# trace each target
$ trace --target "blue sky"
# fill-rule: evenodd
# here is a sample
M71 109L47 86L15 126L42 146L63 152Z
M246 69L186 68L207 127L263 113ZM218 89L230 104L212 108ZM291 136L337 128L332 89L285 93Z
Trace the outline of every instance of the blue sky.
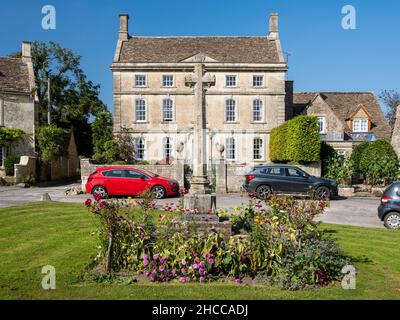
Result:
M0 55L6 55L20 49L20 43L24 40L55 41L64 46L72 49L83 57L82 62L89 79L101 85L101 97L112 111L112 75L109 67L112 61L119 27L118 14L124 12L131 14L130 33L134 35L158 36L156 35L266 35L268 31L268 17L270 12L278 12L280 16L280 31L284 51L290 53L288 78L295 81L295 91L373 91L377 93L384 89L400 90L400 49L398 16L400 12L400 2L391 0L372 1L368 0L329 1L311 0L203 0L198 2L181 0L129 0L76 0L64 1L52 0L42 1L30 0L8 1L3 0L1 4L0 35ZM41 28L42 7L48 4L54 5L57 11L57 30L46 31ZM341 26L342 15L341 10L344 5L353 5L357 11L357 30L344 30Z

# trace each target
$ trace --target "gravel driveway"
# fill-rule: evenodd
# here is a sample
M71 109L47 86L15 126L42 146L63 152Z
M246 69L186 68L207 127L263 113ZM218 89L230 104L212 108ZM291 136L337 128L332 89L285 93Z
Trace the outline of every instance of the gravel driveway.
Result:
M327 209L324 215L319 218L320 221L335 224L358 226L383 228L383 223L377 218L377 209L379 202L379 198L350 198L331 201L331 207ZM64 195L66 190L74 186L79 186L79 184L68 184L59 186L45 187L40 188L36 187L27 189L16 187L0 187L0 208L5 208L10 206L35 202L40 201L41 195L45 193L49 194L53 201L79 203L83 203L89 195L69 196ZM247 204L248 200L247 196L236 194L218 196L217 201L218 208L227 209ZM157 204L159 208L168 203L177 204L179 199L177 198L159 200Z

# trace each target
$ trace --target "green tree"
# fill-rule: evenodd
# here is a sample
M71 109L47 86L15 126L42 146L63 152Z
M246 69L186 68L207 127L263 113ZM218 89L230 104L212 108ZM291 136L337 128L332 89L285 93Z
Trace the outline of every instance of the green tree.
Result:
M367 149L370 143L370 142L365 141L355 147L352 153L351 158L352 159L355 172L361 172L360 166L360 162L363 156L364 151Z
M386 185L389 182L397 178L399 173L398 161L398 157L390 143L384 140L377 140L377 141L370 143L363 153L360 161L359 168L361 172L366 176L368 182L373 185L379 184L381 183Z
M96 161L100 163L111 163L115 161L120 160L119 151L119 147L118 142L114 139L113 134L113 121L112 116L110 112L101 112L94 121L91 126L93 143L93 149L94 153L93 158Z
M135 161L135 145L131 135L128 128L122 128L120 133L116 135L116 141L118 142L119 150L119 155L121 159L125 162L129 164L133 164Z
M36 85L39 102L39 120L41 125L47 124L48 97L48 79L51 78L51 100L52 108L51 113L52 123L60 128L67 129L72 129L76 138L78 153L87 156L91 156L93 149L91 135L91 127L90 123L99 113L107 110L105 104L100 100L99 96L100 86L96 85L89 81L81 68L81 57L69 49L61 47L59 44L52 42L47 43L39 42L34 42L32 46L32 53Z
M66 151L67 146L65 141L66 135L65 131L61 128L56 127L55 125L48 126L39 128L38 137L38 141L39 147L41 151L41 158L44 163L50 163L58 157L64 155Z

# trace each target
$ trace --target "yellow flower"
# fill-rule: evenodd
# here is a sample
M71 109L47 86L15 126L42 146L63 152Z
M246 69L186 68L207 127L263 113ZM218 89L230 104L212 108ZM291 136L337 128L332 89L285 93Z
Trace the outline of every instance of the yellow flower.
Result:
M292 241L296 241L296 236L293 232L290 237L290 238Z

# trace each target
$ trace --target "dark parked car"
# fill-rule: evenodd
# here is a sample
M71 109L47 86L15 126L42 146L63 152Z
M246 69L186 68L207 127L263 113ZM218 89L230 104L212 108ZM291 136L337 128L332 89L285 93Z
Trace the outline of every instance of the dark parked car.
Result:
M253 168L252 172L246 175L246 180L243 187L247 192L256 194L259 198L264 199L273 194L293 195L304 196L310 196L317 199L324 200L330 199L338 195L338 186L336 181L315 177L308 174L299 168L294 166L286 165L262 165Z
M395 182L386 189L381 199L381 204L378 209L378 215L382 222L383 220L386 228L393 229L400 229L400 182Z

